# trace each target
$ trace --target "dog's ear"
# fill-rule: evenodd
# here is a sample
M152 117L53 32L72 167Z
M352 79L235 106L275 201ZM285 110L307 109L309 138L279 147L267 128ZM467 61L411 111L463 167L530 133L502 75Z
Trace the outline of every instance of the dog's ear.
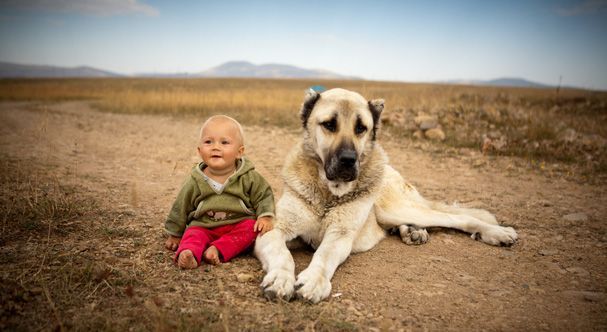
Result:
M320 94L312 89L308 89L306 92L300 113L300 117L303 123L303 127L306 128L307 126L307 121L317 101L320 97Z
M382 112L384 108L384 99L375 99L368 101L369 109L372 115L373 119L373 139L375 139L377 130L378 127L380 122L379 119Z

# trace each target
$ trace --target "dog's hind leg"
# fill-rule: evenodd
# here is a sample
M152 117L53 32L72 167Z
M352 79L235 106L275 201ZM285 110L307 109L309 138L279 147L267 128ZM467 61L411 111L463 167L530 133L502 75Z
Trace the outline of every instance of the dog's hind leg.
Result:
M461 207L457 205L450 205L444 204L439 202L427 201L428 205L431 209L448 213L455 214L460 214L472 216L489 224L498 225L498 223L494 215L488 211L483 209L471 208Z
M513 228L498 225L494 216L485 210L462 208L429 201L423 198L414 187L409 184L390 166L386 166L385 173L384 185L375 205L376 216L379 224L386 229L398 227L402 235L413 237L410 226L418 228L437 227L443 227L457 229L472 234L472 238L494 245L510 245L517 241L518 236Z
M390 209L390 211L386 211L379 207L376 207L376 215L381 224L388 227L395 227L405 225L413 225L420 228L437 227L443 227L457 229L472 234L472 238L493 245L504 245L508 246L514 244L518 237L515 230L511 227L504 227L499 225L489 224L473 216L462 214L455 214L438 211L418 205L409 205Z
M427 243L429 239L429 234L425 228L419 228L413 225L401 225L393 230L397 230L403 242L409 245L418 245Z

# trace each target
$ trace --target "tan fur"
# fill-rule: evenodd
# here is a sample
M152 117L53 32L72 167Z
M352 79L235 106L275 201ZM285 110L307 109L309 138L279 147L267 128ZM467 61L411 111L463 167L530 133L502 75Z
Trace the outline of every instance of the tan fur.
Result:
M516 241L517 235L512 228L499 226L492 214L484 210L468 209L427 201L388 164L388 159L383 149L374 139L373 128L378 125L379 114L383 108L383 100L367 101L357 93L341 89L332 89L319 96L311 92L306 96L302 110L305 130L301 141L287 157L283 171L284 191L277 205L275 228L256 241L255 252L267 274L261 284L266 297L290 299L294 293L302 299L315 303L330 296L331 287L330 281L336 269L351 253L369 250L385 237L387 229L398 228L403 242L409 244L421 244L429 240L425 227L449 227L472 233L474 238L493 245L510 245ZM294 263L285 242L298 237L316 249L310 265L295 278ZM356 153L356 163L351 167L344 167L339 156L345 146ZM339 179L340 171L347 173L353 169L357 169L355 180L343 181ZM337 178L329 179L326 170L331 162L337 167ZM323 122L336 119L336 130L323 128ZM357 133L354 128L358 123L368 129L362 133Z

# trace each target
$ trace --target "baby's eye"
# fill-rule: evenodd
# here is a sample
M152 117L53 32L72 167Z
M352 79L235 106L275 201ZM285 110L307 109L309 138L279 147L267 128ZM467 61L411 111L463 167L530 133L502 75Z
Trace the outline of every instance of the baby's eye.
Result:
M211 140L204 140L203 143L209 145L207 144L211 144Z
M223 145L227 145L231 143L228 141L223 141L221 142Z

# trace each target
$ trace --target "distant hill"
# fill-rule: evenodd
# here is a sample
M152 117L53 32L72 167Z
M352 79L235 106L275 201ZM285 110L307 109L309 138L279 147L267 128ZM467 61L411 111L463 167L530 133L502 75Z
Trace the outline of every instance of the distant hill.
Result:
M323 79L361 79L361 78L343 75L324 70L312 69L306 69L290 65L280 64L267 64L257 65L244 61L231 61L194 75L204 77L231 77L254 78L300 78L304 79L308 78Z
M534 88L548 88L552 86L526 80L521 78L497 78L499 79L487 80L452 80L444 82L450 84L475 85L491 86L506 87L511 87Z
M72 78L87 77L91 78L114 77L142 77L175 78L219 77L242 78L280 78L362 80L365 78L343 75L320 69L307 69L285 64L266 64L258 65L245 61L231 61L204 71L190 73L186 72L178 73L142 73L131 75L125 75L87 66L71 67L65 67L42 65L29 65L4 62L0 62L0 78ZM551 86L530 81L520 78L500 78L491 80L453 80L437 82L436 83L508 87L539 88L547 88Z
M40 65L29 65L4 62L0 62L0 77L5 78L45 78L92 77L118 77L122 75L86 66L74 67L63 67Z

